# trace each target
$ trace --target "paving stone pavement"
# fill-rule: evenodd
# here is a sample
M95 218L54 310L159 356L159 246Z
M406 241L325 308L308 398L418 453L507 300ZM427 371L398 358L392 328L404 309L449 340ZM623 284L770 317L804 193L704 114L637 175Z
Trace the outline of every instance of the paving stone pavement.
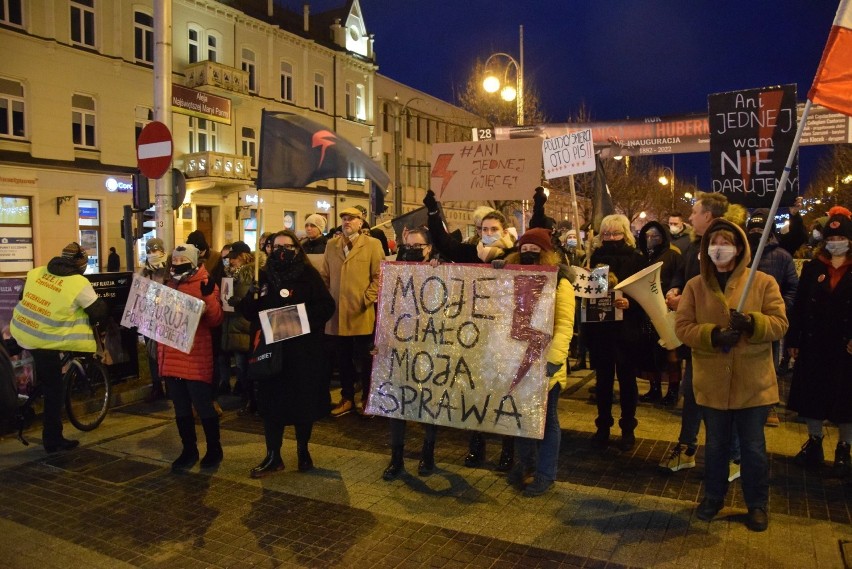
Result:
M695 519L694 510L702 491L703 454L699 451L697 468L665 476L656 466L679 431L679 411L641 405L636 448L625 454L613 446L602 452L588 450L596 407L588 399L593 377L587 372L573 375L559 405L563 435L557 483L551 492L536 498L525 498L493 470L500 448L499 437L488 437L488 464L474 470L462 466L468 433L440 428L436 448L437 472L424 478L415 475L423 430L415 423L408 429L405 459L408 473L390 483L380 479L389 457L386 419L349 415L316 423L310 451L318 468L308 473L295 472L295 446L290 429L285 435L285 472L262 480L249 479L248 472L264 455L261 421L227 410L221 424L226 459L217 471L171 475L168 465L180 450L168 403L130 405L112 411L100 429L80 434L67 425L66 436L81 439L82 447L74 451L48 457L40 447L37 427L27 433L34 444L25 448L11 435L0 442L0 566L9 568L110 567L194 568L213 567L501 568L518 567L657 567L661 568L736 567L849 568L852 538L852 488L824 473L805 472L790 461L806 437L806 429L782 411L782 426L766 430L771 472L770 528L762 534L744 528L745 510L738 482L733 483L723 512L710 524ZM829 429L825 445L829 459L836 440L836 429ZM225 397L225 409L237 404Z

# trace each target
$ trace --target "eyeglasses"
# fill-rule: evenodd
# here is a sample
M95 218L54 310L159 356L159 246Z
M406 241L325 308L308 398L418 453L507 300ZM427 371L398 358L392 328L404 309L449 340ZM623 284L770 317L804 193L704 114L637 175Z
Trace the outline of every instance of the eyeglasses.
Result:
M283 245L274 245L273 250L278 250L282 249L291 250L296 250L298 246L291 244L285 244Z
M613 232L602 232L601 235L604 238L615 238L622 237L625 233L621 231L615 231Z
M404 246L408 249L411 249L420 250L425 248L429 246L428 244L418 243L416 244L408 244Z

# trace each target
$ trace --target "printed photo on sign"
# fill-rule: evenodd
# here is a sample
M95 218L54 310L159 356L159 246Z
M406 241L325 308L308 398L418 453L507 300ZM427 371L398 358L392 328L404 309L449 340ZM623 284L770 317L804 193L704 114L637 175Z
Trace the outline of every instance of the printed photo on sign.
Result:
M310 327L307 316L304 303L265 310L259 313L260 321L266 343L269 344L310 333Z
M623 298L623 293L620 291L613 291L604 297L598 298L584 298L582 302L581 313L581 321L586 323L605 322L619 321L623 320L623 310L616 308L614 304L617 299Z
M375 339L376 350L366 413L459 428L542 439L543 435L547 384L545 356L553 331L557 269L553 267L523 267L516 264L497 270L487 265L449 264L437 265L383 262Z
M222 277L220 292L221 297L222 307L225 312L234 312L234 307L231 306L228 301L233 297L234 291L234 281L233 277Z

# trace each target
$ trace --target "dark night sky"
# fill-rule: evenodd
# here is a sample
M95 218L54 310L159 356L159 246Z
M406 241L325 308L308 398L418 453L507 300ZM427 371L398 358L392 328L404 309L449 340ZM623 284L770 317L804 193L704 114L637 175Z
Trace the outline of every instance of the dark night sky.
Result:
M475 61L502 50L518 58L518 25L524 25L525 81L536 86L550 122L564 122L584 102L595 120L612 120L699 112L707 108L707 94L787 83L797 83L799 101L803 101L812 81L838 5L838 0L520 0L512 2L489 0L360 0L366 26L375 36L375 47L380 73L445 100L455 102L454 92L464 85ZM676 154L676 175L708 188L710 176L708 155L702 154ZM803 148L800 152L802 191L825 147ZM313 11L340 4L340 0L311 1ZM670 166L670 159L659 159Z

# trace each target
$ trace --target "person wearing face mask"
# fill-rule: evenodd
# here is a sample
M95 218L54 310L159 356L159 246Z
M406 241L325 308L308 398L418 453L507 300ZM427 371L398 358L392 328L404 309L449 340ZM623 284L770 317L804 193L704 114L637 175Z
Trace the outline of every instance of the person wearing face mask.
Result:
M566 360L574 325L575 301L571 278L562 264L561 254L555 250L550 231L543 228L528 229L519 239L519 251L510 253L505 260L507 264L513 264L560 267L555 298L553 335L546 352L546 374L549 380L545 411L544 439L540 440L516 437L515 444L518 461L507 476L507 482L523 491L524 496L531 497L541 495L551 489L556 479L561 435L557 406L560 392L567 386Z
M723 506L729 483L729 464L733 432L738 435L741 451L741 478L743 495L748 511L746 525L753 531L764 531L768 525L769 476L764 427L770 406L778 402L779 394L771 343L782 338L788 327L784 301L777 283L769 274L756 271L741 312L735 310L745 290L751 253L745 233L739 226L724 219L717 219L710 223L701 241L700 261L701 273L687 282L677 310L675 328L678 338L692 349L694 393L706 426L705 481L704 496L696 511L697 519L709 522Z
M313 469L313 462L308 447L314 421L326 416L330 405L329 384L330 372L323 331L335 310L335 303L320 274L312 265L294 232L285 229L272 236L272 248L264 270L260 273L257 296L249 292L238 305L239 312L250 322L250 335L252 342L263 341L259 312L274 308L304 304L310 327L310 333L280 341L285 365L279 377L257 381L258 408L263 421L267 455L250 473L251 478L262 478L284 470L281 449L286 425L294 425L297 445L297 470L303 472Z
M677 248L679 252L683 253L687 249L694 238L693 228L685 223L683 216L680 212L671 212L668 217L668 227L671 238L671 245Z
M426 227L403 230L403 237L405 247L402 258L396 260L417 263L428 263L432 256L431 238ZM387 481L395 480L404 470L404 446L407 421L400 419L389 419L391 454L391 459L390 463L383 473L382 478ZM437 432L437 425L422 422L424 437L418 469L418 475L423 476L430 476L435 469L434 450Z
M659 336L646 313L642 319L643 347L639 352L638 369L649 380L650 388L648 392L640 397L640 401L648 403L660 402L666 406L671 407L677 404L679 396L679 387L681 379L682 360L676 350L666 350L659 345ZM681 255L678 249L671 246L666 229L658 221L649 221L640 231L637 243L640 252L649 266L658 262L663 262L660 272L660 281L662 290L668 290L681 262ZM668 386L666 396L662 395L662 373L667 374Z
M792 357L796 359L787 408L797 412L807 423L808 439L794 459L796 463L808 468L820 468L823 464L823 422L828 419L839 427L838 443L835 452L833 470L836 476L848 479L850 472L850 446L852 442L852 383L849 378L852 367L852 246L852 215L844 207L833 207L824 228L825 241L817 250L816 256L802 268L797 294L790 315L790 329L786 337L785 344Z
M597 406L596 431L591 441L593 447L602 451L609 445L610 429L614 423L612 412L614 381L617 373L619 385L621 414L619 425L622 435L618 445L623 452L629 451L635 446L636 411L638 399L636 375L637 347L640 342L643 311L639 305L624 297L615 301L615 307L624 311L622 321L584 323L582 331L589 349L592 363L596 373L596 388L595 393ZM634 237L630 230L630 223L623 214L605 216L601 222L601 244L592 254L590 261L592 267L609 266L609 279L611 287L644 268L646 264L641 254L636 250Z
M159 344L158 359L159 371L165 382L174 406L175 419L182 444L182 452L172 464L172 472L183 472L193 467L199 458L193 408L198 413L207 443L206 455L201 459L201 469L216 468L224 458L220 438L219 417L213 403L213 364L214 356L211 329L221 326L223 315L218 288L203 265L199 264L198 249L190 244L181 244L176 247L172 254L167 285L187 295L204 301L204 307L195 335L190 352L186 353L165 344Z
M256 410L256 400L254 396L254 390L247 377L249 342L249 323L238 311L225 311L222 328L221 349L219 356L218 394L231 394L231 359L233 358L237 372L235 391L243 396L243 414L253 414ZM248 245L241 240L229 245L223 261L227 261L228 274L232 279L232 293L228 301L229 306L236 307L248 291L253 281L254 273L254 257Z
M63 438L62 409L64 401L65 389L60 353L65 351L95 353L97 347L93 329L109 320L109 308L104 300L99 297L88 280L83 275L87 267L88 254L78 243L72 242L65 246L60 255L51 259L46 266L37 267L28 272L20 300L14 309L9 326L10 333L18 345L31 353L36 374L44 396L42 442L47 454L70 450L78 447L79 441Z
M306 236L300 243L307 254L324 254L328 238L324 234L327 222L325 217L316 213L308 216L305 220L305 227Z
M139 272L140 276L150 279L160 284L165 284L168 277L167 259L164 249L163 241L158 238L150 238L146 243L146 256L142 267ZM146 351L151 378L151 390L145 399L148 404L165 398L162 379L158 371L157 356L158 349L157 342L149 338L145 338Z

